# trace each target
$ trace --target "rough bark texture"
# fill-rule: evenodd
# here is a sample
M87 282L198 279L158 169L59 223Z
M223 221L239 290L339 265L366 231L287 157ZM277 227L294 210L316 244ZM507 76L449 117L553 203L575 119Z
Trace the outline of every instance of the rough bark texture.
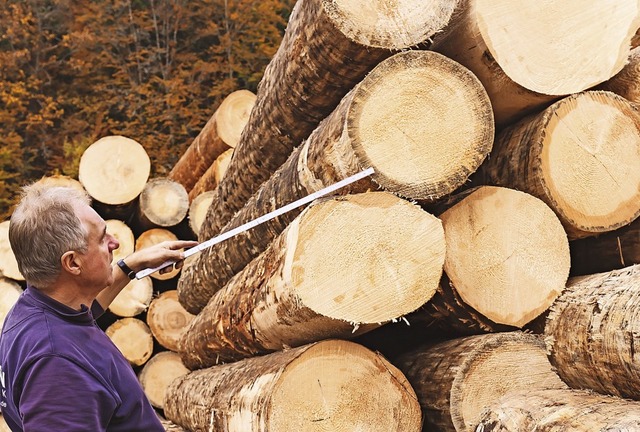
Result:
M554 388L567 388L553 370L546 356L543 338L519 332L509 332L461 338L422 347L404 355L394 362L403 372L416 392L423 411L424 423L424 431L433 430L459 432L473 432L484 410L498 399L510 392L524 390Z
M508 394L493 407L484 414L475 432L521 432L525 431L548 432L562 431L583 432L628 432L640 430L640 403L613 397L609 397L576 390L532 390Z
M625 98L634 103L640 103L640 47L635 47L631 52L629 56L628 62L621 71L609 80L596 87L599 89L613 92Z
M234 149L231 148L221 154L203 174L193 187L189 193L189 200L191 202L198 196L207 191L213 191L220 182L224 175L229 164Z
M153 335L161 346L172 351L178 351L178 344L180 339L191 322L195 317L184 309L177 300L177 290L169 290L164 292L152 301L147 314L146 320Z
M168 419L190 430L196 431L255 432L280 431L398 431L415 432L420 430L420 408L413 390L402 373L378 354L351 342L332 340L193 372L174 381L168 388L165 403L165 414Z
M230 94L225 98L201 131L171 170L167 177L183 185L187 192L190 192L199 179L222 153L237 145L238 138L248 119L255 102L255 95L247 90L239 90Z
M192 369L208 366L332 337L348 338L414 311L431 298L441 276L445 250L444 235L440 221L413 204L385 192L372 192L327 200L308 208L282 232L262 255L254 260L217 293L192 322L180 342L180 352L186 366Z
M545 311L553 302L563 289L569 273L570 261L569 247L566 235L556 215L540 200L526 193L500 187L482 186L451 197L452 206L439 216L445 229L447 249L443 278L433 299L407 318L417 325L437 325L455 334L470 334L521 328Z
M594 2L587 5L574 2L517 2L505 3L488 0L461 0L444 32L436 35L432 48L470 68L484 84L491 98L497 124L503 126L516 120L529 112L535 111L557 98L582 91L609 79L621 70L627 59L631 39L640 25L640 12L636 0L628 0L616 3Z
M173 380L185 375L190 372L182 363L179 354L169 351L162 351L150 358L143 367L138 377L140 383L147 397L152 405L159 409L164 409L164 400L167 388Z
M123 318L118 320L108 327L105 332L127 360L134 366L141 366L151 357L153 350L153 337L146 323L136 318Z
M165 432L188 432L188 431L170 421L163 418L159 418L162 424L165 429Z
M267 67L257 90L257 100L225 176L218 188L204 228L205 238L218 234L231 218L287 158L295 146L299 145L338 104L343 97L376 65L394 52L422 43L447 24L457 0L438 0L425 3L421 0L389 3L381 0L364 1L303 0L296 2L280 47Z
M24 281L24 276L20 273L17 262L9 241L9 229L10 221L0 222L0 275L17 281Z
M630 224L614 231L591 237L570 242L571 257L572 261L571 268L571 275L575 276L592 274L619 269L640 263L640 217Z
M169 228L178 225L187 215L189 208L189 202L188 195L183 185L173 180L166 178L156 178L148 181L139 198L134 219L130 223L139 233L153 228Z
M354 174L367 167L374 167L375 173L370 179L358 182L339 190L339 194L361 192L371 189L382 189L414 199L436 199L451 192L465 182L490 151L493 139L493 126L489 101L481 85L469 71L439 54L426 51L410 51L395 55L379 64L341 103L258 191L223 229L227 231ZM192 313L199 312L215 292L252 259L265 249L269 243L301 210L294 210L262 225L205 250L191 267L182 273L178 286L180 302ZM205 223L201 228L200 239L206 239Z
M571 239L584 237L616 229L629 223L640 215L640 116L637 109L625 99L610 92L590 91L570 96L554 104L540 114L525 119L501 132L498 136L490 157L480 169L479 176L487 183L518 189L538 197L551 207L558 216Z
M603 393L634 399L640 399L640 359L636 350L640 343L640 322L637 317L640 316L640 266L632 266L621 270L587 276L571 278L564 293L555 302L548 316L545 332L550 359L563 380L574 388L590 389Z

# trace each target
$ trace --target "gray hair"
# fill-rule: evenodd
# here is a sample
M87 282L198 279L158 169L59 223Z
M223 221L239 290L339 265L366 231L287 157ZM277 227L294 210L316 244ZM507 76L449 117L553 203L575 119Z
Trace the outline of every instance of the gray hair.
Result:
M61 258L64 253L73 250L83 253L87 251L87 233L75 210L78 205L89 205L91 201L87 194L73 188L32 184L23 188L20 202L12 214L9 226L9 240L20 270L26 281L40 288L46 288L54 282L61 272Z

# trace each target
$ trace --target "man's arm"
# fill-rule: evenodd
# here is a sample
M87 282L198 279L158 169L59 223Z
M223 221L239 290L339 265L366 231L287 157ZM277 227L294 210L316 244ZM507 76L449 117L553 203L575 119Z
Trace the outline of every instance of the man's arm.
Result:
M128 267L137 272L143 269L155 267L167 261L175 261L177 267L181 266L184 258L183 249L193 247L199 243L195 241L167 241L135 252L123 259ZM130 281L127 275L115 263L112 267L113 283L100 292L96 299L105 311L111 303L120 292ZM163 273L171 271L173 267L168 267L160 271Z

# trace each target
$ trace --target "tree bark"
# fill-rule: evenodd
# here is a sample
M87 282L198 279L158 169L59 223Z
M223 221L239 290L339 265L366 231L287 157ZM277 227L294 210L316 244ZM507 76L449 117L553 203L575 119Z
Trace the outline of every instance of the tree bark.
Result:
M191 202L199 195L207 191L212 191L218 186L226 171L230 162L234 149L229 149L221 154L200 178L189 193L189 198Z
M93 207L106 219L116 219L127 220L134 210L135 201L145 187L150 174L151 165L149 157L144 148L134 140L121 136L107 136L93 143L84 151L79 164L79 180L88 193L94 200Z
M0 275L17 281L23 281L25 280L18 267L18 264L10 244L8 232L9 230L10 221L0 222Z
M454 334L469 334L510 330L521 328L548 309L563 289L569 273L570 261L569 247L566 235L557 217L548 206L538 199L526 193L501 187L482 186L451 197L450 201L455 203L439 216L444 226L447 248L443 278L433 299L408 318L412 325L438 325ZM449 203L441 203L445 208Z
M620 270L587 276L571 278L564 293L556 300L548 316L545 332L550 359L561 377L570 387L590 389L603 393L634 399L640 399L640 359L637 354L636 347L640 346L640 323L637 318L640 313L640 266L633 266Z
M575 2L515 2L507 3L488 0L462 0L445 30L435 36L431 48L461 63L474 72L486 87L492 102L497 124L501 127L514 121L528 113L539 110L555 99L582 91L608 80L622 69L629 53L631 39L640 25L640 11L635 0L616 2L592 2L587 5Z
M256 96L248 90L238 90L230 94L225 98L201 131L174 166L168 175L169 179L173 180L183 185L186 191L190 192L199 179L217 158L221 154L237 145L240 135L248 119L255 102Z
M148 311L146 320L153 335L161 346L169 350L176 352L178 351L178 343L188 326L195 317L184 309L178 301L176 290L169 290L164 292L152 301Z
M177 379L168 387L164 413L168 419L190 430L210 430L234 432L285 431L398 431L415 432L420 430L420 408L413 390L401 372L379 355L355 343L339 340L330 340L194 372Z
M437 0L426 3L420 0L389 3L383 0L303 0L295 3L281 45L267 67L257 90L257 100L237 146L227 172L216 192L204 231L207 238L217 234L255 192L287 159L294 147L298 146L337 105L343 97L381 61L396 52L422 43L447 24L457 0Z
M281 168L270 178L225 227L227 231L354 174L367 167L373 167L375 172L370 180L361 181L339 190L339 194L363 192L370 189L382 189L414 199L436 199L451 192L464 183L490 151L494 133L489 102L484 89L468 70L439 54L426 51L408 51L394 56L382 62L346 96L338 107L291 156ZM182 274L178 286L180 302L192 313L200 311L215 292L267 246L302 210L294 210L261 226L212 247L203 252L192 266ZM201 240L208 239L207 221L211 220L212 205L199 234Z
M105 332L127 360L134 366L141 366L151 357L153 350L153 337L146 323L136 318L123 318L118 320L108 327Z
M188 195L184 187L176 181L166 178L156 178L147 182L139 198L136 211L130 224L138 233L143 232L153 228L169 228L174 227L180 223L187 215L189 208L189 200Z
M213 199L213 191L209 190L200 194L191 201L188 214L189 226L194 234L198 236L202 224L206 216L209 207Z
M628 225L611 232L604 233L600 235L570 242L570 247L572 262L570 275L575 276L607 272L640 263L640 217Z
M152 406L159 409L164 409L165 404L164 400L167 389L173 380L185 375L190 372L183 364L178 354L170 351L162 351L150 358L145 364L140 373L138 378L143 389Z
M493 407L484 414L475 432L520 432L525 431L548 432L562 431L583 432L615 432L640 430L640 403L617 398L594 394L585 391L567 390L532 390L508 394Z
M170 421L163 418L159 418L165 430L165 432L190 432L177 425L176 425Z
M116 297L109 306L109 310L120 317L134 317L146 311L152 301L153 295L153 284L151 278L144 278L131 280Z
M0 331L4 321L8 313L17 301L23 290L22 289L19 284L12 280L4 277L0 277Z
M192 322L180 342L180 352L186 366L193 369L304 344L331 337L348 338L400 317L420 307L432 297L442 273L445 250L444 235L440 221L413 204L385 192L371 192L363 194L330 199L309 207L277 237L267 250L252 262L217 293Z
M636 104L640 103L640 47L636 46L632 50L628 58L628 62L620 72L607 81L598 86L597 89L613 92Z
M424 418L423 431L432 430L458 432L473 432L484 410L498 399L510 392L522 390L534 390L550 388L558 389L567 387L552 369L546 355L544 343L540 337L520 332L509 332L466 337L421 347L404 355L394 362L405 375L418 395Z
M177 236L167 229L161 228L153 228L140 234L135 243L135 250L143 249L165 241L173 241L177 240ZM173 268L172 270L162 274L158 271L151 274L150 277L157 280L168 280L174 278L180 273L180 269Z
M525 119L500 133L490 156L480 170L480 175L486 182L527 192L541 199L555 211L563 224L570 239L576 239L616 229L629 223L640 215L640 116L637 109L625 99L610 92L588 91L568 97L554 104L538 115Z

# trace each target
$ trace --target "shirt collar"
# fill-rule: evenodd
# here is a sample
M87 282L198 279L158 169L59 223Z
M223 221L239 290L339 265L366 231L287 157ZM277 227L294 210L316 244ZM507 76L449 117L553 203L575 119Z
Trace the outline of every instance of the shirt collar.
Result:
M26 289L25 294L44 307L52 311L57 315L64 319L69 321L90 323L94 320L90 309L82 303L80 312L50 297L35 287L28 284Z

